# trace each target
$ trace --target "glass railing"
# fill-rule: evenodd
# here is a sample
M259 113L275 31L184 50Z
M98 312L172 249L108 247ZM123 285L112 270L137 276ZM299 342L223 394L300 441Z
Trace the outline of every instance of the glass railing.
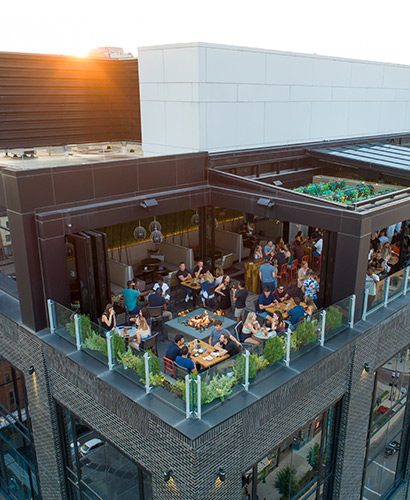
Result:
M80 328L82 343L82 350L95 359L102 362L108 366L108 355L107 330L94 323L85 315L80 315Z
M367 303L367 312L368 314L384 306L384 299L386 280L380 280L375 287L375 295L371 295L369 291Z
M75 313L71 310L55 302L51 302L49 306L52 308L54 316L54 321L53 326L55 334L63 338L71 344L75 346L76 344L75 321Z
M325 317L324 321L325 327L325 341L330 339L341 332L349 327L349 321L351 317L352 313L351 308L354 307L354 301L352 295L330 306L325 309Z
M403 294L403 290L405 281L405 269L401 269L401 270L389 276L389 280L387 294L387 301L389 302L395 299L399 296Z
M250 385L257 383L266 378L281 367L285 365L286 347L286 335L281 336L276 336L262 341L258 346L254 347L250 359L250 365L256 364L254 369L252 366L252 372L255 371L255 376L249 379ZM254 356L254 362L252 359Z
M291 332L290 339L290 359L292 362L315 347L320 344L322 321L322 317L320 311L316 311L310 318L304 318L297 324L290 327Z

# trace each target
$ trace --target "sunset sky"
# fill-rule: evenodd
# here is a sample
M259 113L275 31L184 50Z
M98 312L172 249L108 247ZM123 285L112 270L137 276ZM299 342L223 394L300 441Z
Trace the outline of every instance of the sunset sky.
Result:
M329 0L257 1L208 0L204 2L181 0L170 1L158 0L121 0L115 1L73 0L69 2L41 0L4 1L1 8L2 24L0 32L0 51L51 53L84 56L91 49L101 46L118 46L137 56L138 46L197 41L264 48L406 64L410 64L409 35L410 2L403 0L389 3L378 0L335 1Z

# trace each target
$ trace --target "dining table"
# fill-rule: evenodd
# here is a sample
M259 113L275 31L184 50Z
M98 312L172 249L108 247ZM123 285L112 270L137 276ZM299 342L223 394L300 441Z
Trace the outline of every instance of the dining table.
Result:
M267 339L275 337L277 334L275 330L271 328L266 327L262 327L252 336L260 340L266 341Z
M265 309L265 310L271 314L278 310L282 312L282 315L285 320L288 316L287 311L291 309L296 306L296 304L292 298L289 299L284 301L277 304L274 304ZM301 302L300 305L305 308L308 306L303 302Z
M191 358L194 362L198 363L201 367L206 369L217 364L226 359L230 356L227 354L221 355L219 351L218 351L210 344L198 339L194 339L188 343L189 346L193 346L191 353Z

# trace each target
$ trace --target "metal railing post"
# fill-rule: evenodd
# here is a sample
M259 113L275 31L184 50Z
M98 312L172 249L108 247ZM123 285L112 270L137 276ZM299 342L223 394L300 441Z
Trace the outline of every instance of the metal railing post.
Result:
M150 393L151 389L152 389L150 386L150 378L149 361L151 358L150 354L147 352L145 352L144 355L145 375L145 386L146 394Z
M354 293L350 298L350 304L349 317L348 324L350 328L353 328L354 324L355 309L356 301L356 296Z
M198 375L195 380L195 381L197 385L197 411L195 412L195 416L199 419L201 419L201 377L202 376Z
M321 315L321 322L320 341L320 345L323 346L324 346L325 336L326 316L326 310L324 310L320 313Z
M187 419L191 417L190 402L190 376L188 375L185 376L186 400L186 417Z
M291 331L289 327L287 330L286 352L285 363L288 368L290 364L290 347Z
M387 277L385 280L384 298L384 307L387 307L388 301L388 295L390 283L390 277Z
M245 378L243 386L247 392L249 389L249 359L250 353L246 348L245 351L243 355L245 356Z
M76 344L77 350L81 350L82 337L81 332L81 327L80 318L81 318L79 314L75 314L74 317L75 332L76 340Z
M407 293L408 283L409 275L409 271L410 267L408 265L405 269L404 274L403 292L403 295L406 295Z
M50 329L52 333L54 333L56 329L55 310L54 301L50 299L47 300L49 319L50 325Z
M111 371L113 367L112 351L111 344L111 331L109 331L106 333L107 345L108 363L108 369Z
M369 292L369 288L365 288L364 294L363 309L362 316L362 320L366 320L367 314L368 302Z

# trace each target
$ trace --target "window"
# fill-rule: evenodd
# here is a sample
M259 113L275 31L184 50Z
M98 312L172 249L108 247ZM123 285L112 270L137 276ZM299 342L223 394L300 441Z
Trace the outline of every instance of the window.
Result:
M95 500L127 500L131 498L135 500L152 500L152 492L151 475L137 464L113 446L109 442L80 419L61 406L57 405L57 410L59 417L59 424L60 436L65 458L65 465L67 488L70 500L81 498Z
M335 434L337 410L337 405L320 415L294 434L245 473L243 477L242 500L285 497L294 500L316 500L325 498L324 494L327 489L332 478L334 457L335 457Z
M408 425L405 419L408 403L409 349L401 352L377 371L375 375L374 396L371 411L367 447L367 456L364 470L362 492L362 499L385 498L401 483L405 469L406 455L403 451L406 440L402 439L408 433Z

